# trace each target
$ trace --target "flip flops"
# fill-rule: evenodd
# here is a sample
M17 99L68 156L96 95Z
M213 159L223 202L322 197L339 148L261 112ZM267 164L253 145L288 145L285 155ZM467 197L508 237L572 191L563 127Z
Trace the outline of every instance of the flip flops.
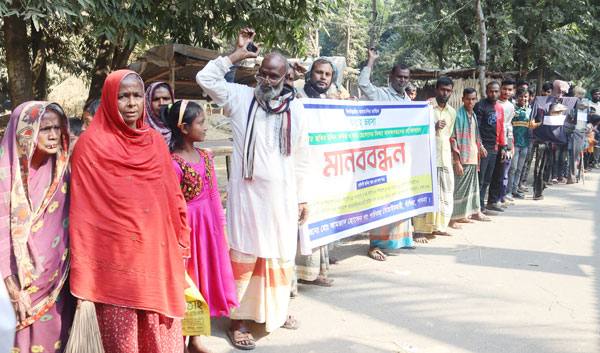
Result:
M280 327L287 329L292 330L297 330L300 326L300 322L293 317L292 315L288 315L286 320L284 324Z
M236 349L245 350L252 350L256 348L255 342L253 337L248 330L244 328L239 329L234 331L234 330L229 329L227 334L232 344ZM245 345L240 343L247 340L251 344Z
M330 287L334 284L331 284L335 281L332 279L325 278L321 277L319 277L315 280L311 281L307 281L302 279L298 279L298 283L311 285L315 285L325 287Z

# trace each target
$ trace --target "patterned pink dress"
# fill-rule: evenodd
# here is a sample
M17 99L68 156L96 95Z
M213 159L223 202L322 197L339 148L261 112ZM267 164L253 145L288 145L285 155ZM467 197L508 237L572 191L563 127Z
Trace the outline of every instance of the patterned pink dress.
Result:
M239 304L230 261L228 245L223 228L226 223L214 170L214 165L211 154L202 150L198 150L201 156L201 163L197 164L184 161L181 157L173 154L173 166L182 187L183 194L187 202L188 220L190 228L191 254L187 264L187 272L200 290L209 307L211 317L229 316L230 308L237 308Z

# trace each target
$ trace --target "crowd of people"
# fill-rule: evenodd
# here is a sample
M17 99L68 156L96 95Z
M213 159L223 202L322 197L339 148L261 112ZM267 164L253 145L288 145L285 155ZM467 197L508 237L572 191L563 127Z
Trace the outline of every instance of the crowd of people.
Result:
M335 281L328 275L329 266L340 263L334 256L336 243L314 249L310 256L298 252L298 229L307 219L308 127L303 115L302 98L353 99L336 87L337 68L327 57L315 60L298 87L293 86L302 67L290 65L284 56L276 52L265 56L258 70L256 88L230 83L226 78L240 61L260 55L262 43L254 43L254 30L241 30L234 52L211 61L196 75L196 82L231 119L234 146L225 213L222 206L212 154L193 145L204 140L208 129L203 108L195 102L175 99L173 91L167 83L154 83L146 89L140 76L131 70L115 70L105 81L101 98L86 105L82 119L68 119L59 104L29 101L14 109L0 147L0 218L0 270L12 312L0 311L16 332L11 352L64 352L76 311L86 302L93 303L105 352L210 352L197 336L183 337L181 321L186 311L185 293L188 275L207 302L211 317L231 317L228 337L235 348L251 351L257 345L245 321L264 323L267 333L281 327L296 330L301 325L288 311L289 300L298 295L298 284L331 287ZM587 91L560 81L545 84L538 98L526 82L507 79L489 82L483 98L472 88L463 89L461 108L448 105L455 83L448 77L438 78L431 104L434 116L439 210L371 229L368 256L377 261L386 261L386 249L410 248L461 228L461 224L489 221L532 190L534 200L542 200L545 187L578 182L585 170L600 164L597 129L600 119L600 90L591 90L591 99L585 98ZM357 83L368 100L408 102L416 98L417 88L410 83L410 68L400 64L391 68L388 87L377 87L370 82L371 72L379 54L371 48ZM533 163L533 185L527 184Z

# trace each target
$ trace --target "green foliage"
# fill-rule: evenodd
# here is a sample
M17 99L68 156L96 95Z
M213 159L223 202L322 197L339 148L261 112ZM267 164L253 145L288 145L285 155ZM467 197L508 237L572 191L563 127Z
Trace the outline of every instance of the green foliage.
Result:
M569 80L588 86L600 84L600 65L595 64L600 56L600 48L592 39L600 35L600 4L583 0L487 0L482 2L488 34L487 71L504 71L528 72L542 62L560 73ZM375 68L374 80L380 84L385 84L388 69L395 63L402 62L414 67L437 70L470 67L475 67L479 55L478 32L476 18L472 0L414 0L410 1L390 0L378 0L378 10L385 8L386 14L380 26L375 44L382 54ZM322 51L324 55L345 55L344 49L339 47L345 26L352 21L354 33L358 33L349 55L350 61L354 58L364 59L367 50L363 34L367 36L371 23L371 0L354 0L346 3L357 3L351 19L342 10L336 11L335 20L327 24L321 34Z
M257 40L265 42L267 49L276 49L293 56L307 55L307 37L320 28L321 55L345 55L349 66L360 69L365 62L371 29L375 34L375 46L382 52L374 72L374 81L385 85L389 68L396 63L403 62L411 66L429 69L445 69L474 67L479 54L475 14L471 0L411 0L377 0L378 20L372 24L372 0L161 0L102 0L6 0L0 2L0 17L16 15L27 21L31 29L47 34L47 60L72 74L91 73L101 38L108 38L118 50L137 48L135 52L159 44L174 42L221 50L226 50L241 28L252 27L257 31ZM528 72L542 62L563 74L566 78L588 86L600 83L600 66L595 64L600 56L600 47L591 40L600 34L600 5L586 0L485 0L483 6L488 32L487 70ZM348 51L346 43L349 34L350 40Z
M242 0L238 1L224 0L208 1L183 0L179 1L166 1L162 3L158 12L158 16L161 20L156 22L157 34L163 35L162 40L168 39L173 42L196 45L207 48L219 49L224 40L231 40L237 37L239 30L246 27L254 28L257 33L257 41L263 41L266 47L285 51L295 55L301 55L305 53L304 39L337 4L338 0L309 1L305 0ZM160 37L155 40L160 41Z
M92 9L94 5L94 1L90 0L80 0L76 1L64 0L7 0L0 3L0 17L4 17L16 15L26 20L30 20L38 32L42 26L41 20L47 20L51 17L63 18L69 20L76 18L82 19L82 11Z
M24 20L29 29L30 36L26 42L32 57L23 59L33 63L35 55L32 36L45 37L45 47L43 53L47 64L54 64L68 73L91 76L99 74L93 70L102 43L107 40L113 45L102 53L108 53L108 62L113 69L126 64L132 52L139 53L144 48L167 43L189 44L223 51L237 36L238 31L245 27L255 28L258 41L265 42L266 49L276 49L292 55L303 55L306 51L304 38L317 27L321 25L321 21L341 0L179 0L5 0L0 3L0 24L5 16L16 16ZM0 38L0 52L5 48ZM0 78L6 75L4 70L0 70Z
M339 0L245 0L238 1L226 0L209 1L205 0L135 0L124 2L120 0L105 0L101 1L85 0L8 0L0 4L0 17L16 15L26 20L31 20L37 31L51 22L60 22L68 25L73 34L96 38L106 37L110 41L124 47L131 47L137 44L173 42L196 45L207 48L218 49L223 39L234 39L241 28L250 27L255 29L268 48L284 48L295 54L303 53L303 40L310 28L319 25L321 19L330 11L338 5Z

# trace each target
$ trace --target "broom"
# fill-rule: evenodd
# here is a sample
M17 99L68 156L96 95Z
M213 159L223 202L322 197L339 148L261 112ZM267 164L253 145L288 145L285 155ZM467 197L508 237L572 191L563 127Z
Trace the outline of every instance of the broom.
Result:
M77 307L70 335L64 353L104 353L100 332L96 315L95 304L90 301L84 301Z

